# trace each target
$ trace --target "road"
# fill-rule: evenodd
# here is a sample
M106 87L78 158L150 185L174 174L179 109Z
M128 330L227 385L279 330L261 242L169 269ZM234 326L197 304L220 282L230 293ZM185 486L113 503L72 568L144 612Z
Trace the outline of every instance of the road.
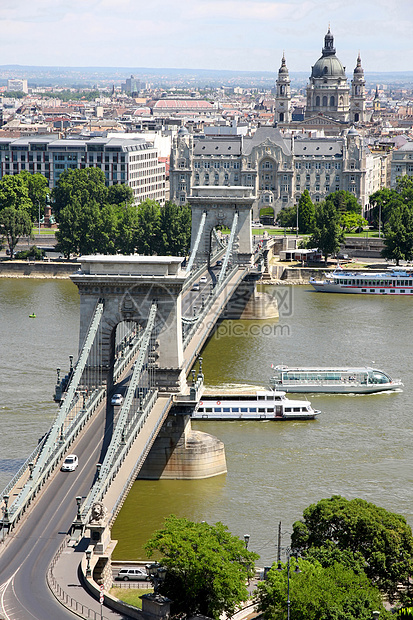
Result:
M73 472L65 473L57 471L29 512L20 527L16 528L7 542L0 547L0 618L7 620L63 620L79 618L59 604L51 593L46 582L47 569L76 516L76 496L86 497L96 473L96 464L101 460L101 451L105 449L112 431L112 425L106 423L105 406L96 413L79 440L70 450L79 456L79 467ZM120 614L111 615L110 618L123 618ZM108 407L109 419L113 417ZM71 594L76 599L74 587Z

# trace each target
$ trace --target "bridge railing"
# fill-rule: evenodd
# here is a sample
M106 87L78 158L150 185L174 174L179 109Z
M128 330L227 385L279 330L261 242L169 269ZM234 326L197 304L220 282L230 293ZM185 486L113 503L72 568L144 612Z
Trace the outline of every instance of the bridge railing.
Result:
M62 457L68 449L102 401L106 394L106 388L100 388L91 395L88 401L88 406L81 410L80 414L73 421L69 428L67 428L64 434L55 445L48 455L47 460L44 462L41 473L34 479L29 477L20 493L9 509L4 512L3 517L0 521L3 527L9 528L16 522L25 511L33 499L41 489L43 485L60 462Z

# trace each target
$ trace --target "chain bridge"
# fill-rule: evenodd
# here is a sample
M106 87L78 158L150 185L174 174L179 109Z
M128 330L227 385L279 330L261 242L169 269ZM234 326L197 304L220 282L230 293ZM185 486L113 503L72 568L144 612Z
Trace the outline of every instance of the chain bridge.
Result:
M63 380L58 373L56 392L59 409L52 427L4 490L1 499L2 512L0 557L10 550L35 509L40 511L40 522L48 487L60 483L62 492L68 478L58 482L62 459L75 449L80 461L88 462L88 468L75 472L65 500L71 508L70 539L74 545L86 539L83 560L85 576L104 584L110 581L110 557L114 544L110 538L110 529L138 473L147 477L205 477L226 472L225 457L222 443L206 434L194 434L190 425L190 412L203 392L202 362L191 372L204 344L222 316L240 316L247 305L256 299L255 284L262 274L269 241L254 246L251 230L251 210L255 197L247 187L196 187L190 200L192 211L191 251L187 263L181 257L111 256L84 256L79 259L79 269L70 277L78 287L80 298L80 316L79 357ZM64 507L57 490L50 503L56 502L54 516ZM111 396L119 391L123 398L121 407L111 406ZM224 226L231 231L223 236L218 230ZM53 559L55 548L50 551Z

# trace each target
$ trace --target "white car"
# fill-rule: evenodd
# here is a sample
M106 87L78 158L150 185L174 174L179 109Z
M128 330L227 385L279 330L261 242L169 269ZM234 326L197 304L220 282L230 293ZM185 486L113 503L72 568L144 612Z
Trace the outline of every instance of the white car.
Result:
M122 394L118 393L117 393L113 395L111 399L111 405L116 406L118 406L122 404L123 402L123 398Z
M199 283L194 283L191 290L194 291L198 291L200 290L200 286Z
M65 459L61 467L61 471L68 472L74 471L78 466L78 457L74 454L69 454Z
M142 580L149 581L149 576L144 568L137 567L135 568L125 568L120 570L116 578L118 580L128 581L131 580Z
M200 284L205 283L207 283L208 280L206 276L202 276L199 281Z

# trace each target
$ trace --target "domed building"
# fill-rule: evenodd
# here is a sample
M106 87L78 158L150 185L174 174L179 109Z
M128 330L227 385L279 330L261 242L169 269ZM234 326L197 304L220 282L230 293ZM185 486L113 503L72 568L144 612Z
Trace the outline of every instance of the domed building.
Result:
M307 89L307 104L304 118L308 118L316 114L321 113L338 120L348 122L349 120L349 88L345 72L345 68L337 57L334 45L334 38L329 28L324 40L324 46L322 50L322 55L312 68L310 79Z
M361 122L365 121L365 81L359 53L351 84L351 94L344 67L336 54L333 35L329 27L324 39L324 45L321 56L311 69L311 74L307 88L307 97L304 121L295 121L291 113L290 79L284 53L276 84L276 95L275 120L279 123L295 128L313 129L314 128L325 129L326 133L333 135L339 133L350 123Z

